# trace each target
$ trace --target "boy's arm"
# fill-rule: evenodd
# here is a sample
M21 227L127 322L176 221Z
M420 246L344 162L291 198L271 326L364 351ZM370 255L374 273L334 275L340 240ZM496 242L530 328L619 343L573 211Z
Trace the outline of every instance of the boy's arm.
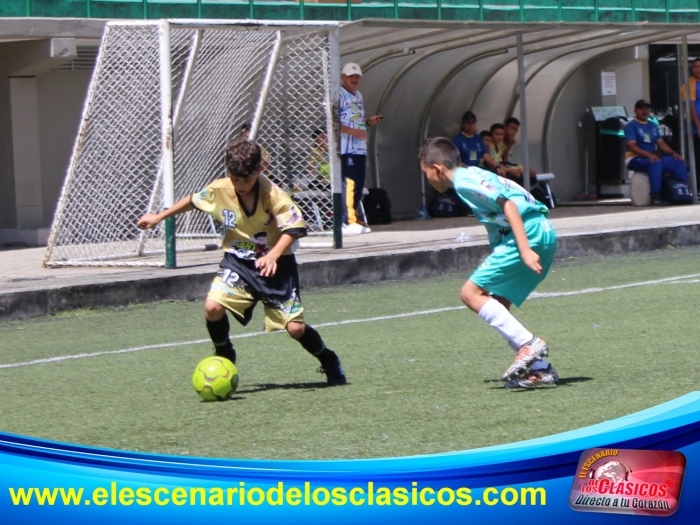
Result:
M503 209L516 241L520 255L526 266L527 266L538 274L542 274L542 267L540 261L540 257L530 246L524 227L522 218L515 203L500 196L497 202Z
M260 275L264 277L269 277L275 275L277 268L277 261L282 254L288 249L297 238L296 236L287 233L283 233L278 240L276 244L272 247L268 253L256 260L255 265L260 271Z
M191 202L191 196L188 195L180 200L171 207L156 214L146 214L140 217L136 224L143 229L152 228L165 219L171 216L186 212L195 209Z

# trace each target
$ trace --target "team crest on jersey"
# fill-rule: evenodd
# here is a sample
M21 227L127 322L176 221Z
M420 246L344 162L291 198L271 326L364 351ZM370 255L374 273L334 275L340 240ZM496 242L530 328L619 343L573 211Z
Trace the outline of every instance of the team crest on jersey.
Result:
M487 181L485 180L483 180L479 183L487 189L491 191L497 191L497 189Z
M254 234L250 240L233 242L230 247L232 253L237 257L241 259L254 260L265 255L269 250L267 243L268 232L262 231Z
M303 220L303 217L299 209L296 205L292 204L289 209L288 218L284 221L283 226L290 226L294 224Z

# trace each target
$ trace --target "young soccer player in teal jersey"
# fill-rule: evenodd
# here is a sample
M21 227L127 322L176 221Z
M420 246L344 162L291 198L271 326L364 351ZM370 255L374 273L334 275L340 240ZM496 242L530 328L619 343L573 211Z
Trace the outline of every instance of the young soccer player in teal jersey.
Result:
M453 186L458 195L473 211L476 217L485 225L493 252L472 274L461 290L461 297L466 306L501 334L517 353L514 361L502 376L506 387L526 388L541 384L555 384L559 379L556 370L544 358L549 352L547 344L527 330L510 312L511 303L519 306L546 276L552 263L556 248L556 236L553 226L547 219L548 209L518 184L477 167L459 168L460 152L449 139L439 137L426 140L419 150L420 165L431 185L441 193Z

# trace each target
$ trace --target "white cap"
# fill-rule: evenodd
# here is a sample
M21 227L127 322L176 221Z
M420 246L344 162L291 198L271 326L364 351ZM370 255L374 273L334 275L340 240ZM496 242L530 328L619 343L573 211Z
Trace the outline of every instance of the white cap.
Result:
M347 76L358 75L363 76L362 71L359 65L351 62L346 64L342 69L341 73Z

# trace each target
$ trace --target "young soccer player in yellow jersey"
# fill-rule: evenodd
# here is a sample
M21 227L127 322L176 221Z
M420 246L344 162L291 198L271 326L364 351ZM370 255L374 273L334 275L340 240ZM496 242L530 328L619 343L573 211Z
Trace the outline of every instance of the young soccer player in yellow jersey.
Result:
M157 214L145 214L136 223L142 228L152 228L166 218L195 209L205 212L223 224L223 247L225 254L220 266L221 272L213 281L205 303L206 325L218 355L236 362L236 353L230 339L227 309L243 326L249 322L256 304L261 301L265 308L265 331L285 330L322 363L319 370L326 375L329 386L346 384L346 378L338 356L326 346L317 331L304 322L300 297L297 264L291 248L294 241L307 234L306 225L300 211L287 194L262 175L262 158L260 146L244 137L229 142L226 151L226 165L229 177L216 180L200 192L184 197L172 207Z
M518 184L478 167L460 168L460 152L449 139L438 137L426 141L420 148L419 157L421 168L431 185L438 191L443 192L452 187L463 201L470 206L476 218L485 225L493 252L471 275L461 290L461 297L466 306L497 331L517 353L514 361L503 375L506 387L526 388L541 384L555 384L559 378L555 369L544 359L548 354L548 345L525 328L509 311L511 304L519 306L545 277L552 263L556 248L556 236L553 226L547 219L548 209Z

